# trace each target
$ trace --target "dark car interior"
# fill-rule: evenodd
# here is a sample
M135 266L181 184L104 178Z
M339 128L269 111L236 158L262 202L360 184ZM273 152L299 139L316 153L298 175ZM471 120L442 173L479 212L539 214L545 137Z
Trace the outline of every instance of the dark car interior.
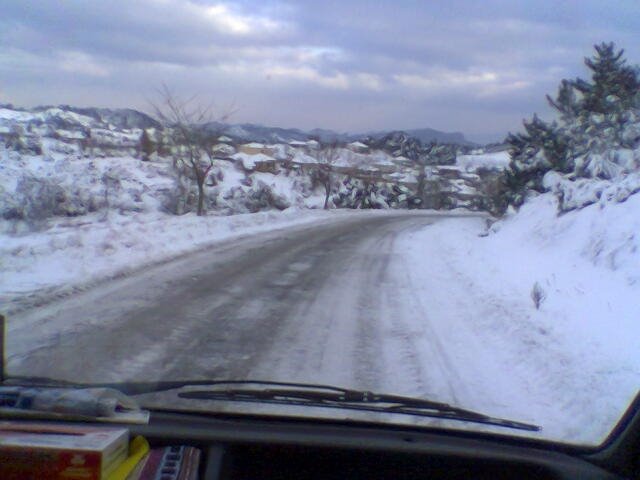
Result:
M635 400L605 444L597 449L586 449L513 437L444 430L430 430L359 423L281 418L274 419L243 415L207 415L166 411L153 411L149 424L130 427L133 434L143 434L152 445L188 444L202 450L201 479L283 479L294 478L327 479L359 478L374 479L392 478L411 479L513 478L524 479L573 479L640 478L640 395Z

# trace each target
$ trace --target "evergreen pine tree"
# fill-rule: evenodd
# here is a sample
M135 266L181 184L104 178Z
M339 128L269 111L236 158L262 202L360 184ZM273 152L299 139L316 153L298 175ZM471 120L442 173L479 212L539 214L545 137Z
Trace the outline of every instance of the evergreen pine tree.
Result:
M508 134L507 141L510 145L511 163L503 178L506 197L511 205L519 206L523 201L527 190L544 191L542 180L545 174L551 170L577 177L598 176L605 179L620 168L603 153L615 147L635 148L635 137L624 134L627 123L633 116L632 110L640 108L640 72L626 64L622 50L616 51L614 43L603 43L594 46L595 54L590 58L585 58L585 64L591 72L591 81L581 79L571 80L562 80L555 98L547 95L548 103L560 113L560 124L543 122L535 114L532 120L524 122L525 133Z
M626 60L622 57L624 53L623 48L616 52L614 42L609 43L603 43L594 46L596 53L592 58L585 58L584 63L592 72L592 84L579 78L572 82L573 86L583 95L583 107L585 111L604 114L614 113L620 108L625 109L630 107L640 91L640 80L635 70L626 64ZM615 100L621 104L617 106Z
M570 170L571 166L568 156L568 140L555 123L548 124L535 115L531 121L523 121L525 133L508 134L507 141L510 145L509 151L511 159L510 168L507 174L506 183L513 191L514 196L520 196L528 189L542 191L542 179L545 173L551 170L566 172Z
M573 83L569 80L563 79L559 88L558 93L555 99L552 99L550 95L546 95L548 103L561 114L561 119L566 122L572 121L574 119L580 114L583 107L576 94L576 90Z

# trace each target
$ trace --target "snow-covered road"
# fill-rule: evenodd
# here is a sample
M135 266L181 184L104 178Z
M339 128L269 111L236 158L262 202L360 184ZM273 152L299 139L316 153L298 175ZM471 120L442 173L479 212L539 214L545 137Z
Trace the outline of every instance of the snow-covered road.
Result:
M375 378L374 371L379 373L382 319L388 317L389 310L380 304L390 287L392 296L405 289L405 285L394 285L388 269L398 255L394 251L395 239L406 232L423 227L442 217L401 214L347 218L340 222L309 225L229 241L207 250L114 281L41 308L13 316L9 325L9 369L11 373L52 376L78 381L142 380L192 378L244 378L249 376L340 383L360 387L382 386Z
M320 222L223 242L216 246L101 285L38 309L18 313L9 320L8 373L90 382L171 380L204 378L257 379L319 383L431 398L503 417L542 425L544 438L591 442L599 442L626 405L626 390L612 400L616 408L589 410L589 405L598 405L595 393L624 378L600 373L582 361L582 354L562 330L536 321L531 315L532 308L511 293L510 285L504 284L505 295L493 296L469 274L473 269L461 269L460 249L447 250L451 240L480 233L485 219L477 215L448 217L441 215L387 212L383 215L344 215L338 220ZM591 344L586 343L585 352L598 355Z

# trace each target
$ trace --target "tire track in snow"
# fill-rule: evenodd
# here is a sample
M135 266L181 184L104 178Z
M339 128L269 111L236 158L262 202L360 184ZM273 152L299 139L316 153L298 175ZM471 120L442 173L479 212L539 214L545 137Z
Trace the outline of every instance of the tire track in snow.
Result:
M430 317L428 306L424 304L423 300L413 289L409 288L412 301L418 311L424 312L422 326L429 339L428 343L431 348L430 363L437 365L438 375L440 381L444 381L444 384L449 393L452 403L459 404L459 392L464 384L447 351L438 332L433 323L434 319ZM417 347L413 339L409 338L413 350L418 353L418 358L424 356L427 352ZM434 377L433 372L434 369L427 369L423 382L429 384ZM409 271L405 269L404 274L408 284L411 282ZM399 324L399 328L409 329L410 327L406 324ZM442 390L438 389L436 392L432 391L431 394L439 395Z
M388 312L388 317L380 319L384 334L384 351L386 367L385 379L401 379L390 384L394 390L409 395L440 399L458 405L461 394L467 396L464 384L454 362L451 358L435 322L447 320L443 319L435 319L430 316L430 307L420 295L421 287L411 275L411 267L404 252L394 245L392 239L390 249L395 260L390 265L385 288L380 289L383 293L383 310ZM406 236L415 231L425 227L416 225L403 231Z
M417 221L362 225L361 231L354 233L333 247L345 249L344 258L336 258L335 254L323 260L322 268L328 268L331 272L319 287L312 301L293 310L278 340L274 341L272 350L263 357L262 364L255 367L252 376L265 377L266 373L281 380L314 381L371 390L386 388L382 374L384 370L382 347L387 340L381 332L382 322L386 313L383 292L389 285L388 276L389 266L393 259L393 247L396 236L408 228L423 227L426 223L423 218Z

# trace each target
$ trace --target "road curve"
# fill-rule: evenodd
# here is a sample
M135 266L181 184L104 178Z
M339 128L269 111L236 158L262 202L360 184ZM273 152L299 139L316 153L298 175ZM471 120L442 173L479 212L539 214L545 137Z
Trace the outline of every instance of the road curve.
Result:
M294 228L226 243L109 283L36 310L24 312L11 319L8 346L8 373L15 375L45 376L84 382L210 378L256 378L330 383L373 389L382 384L380 376L385 370L380 350L385 338L396 334L397 354L403 356L404 374L418 382L429 376L413 351L410 331L404 331L402 314L388 315L396 308L393 303L397 279L389 276L389 266L395 264L398 254L394 249L395 237L441 220L441 215L392 215L346 218L341 222ZM432 368L448 369L445 352L434 350Z

